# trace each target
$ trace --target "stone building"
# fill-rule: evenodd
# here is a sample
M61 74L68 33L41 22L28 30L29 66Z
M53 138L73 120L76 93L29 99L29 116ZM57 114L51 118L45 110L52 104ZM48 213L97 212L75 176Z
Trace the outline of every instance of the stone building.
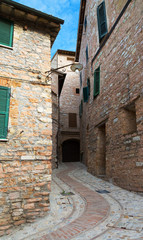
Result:
M80 76L81 85L80 88L80 117L81 154L83 161L87 166L89 172L97 176L107 179L120 186L129 190L139 191L143 192L143 99L142 62L141 54L143 49L142 32L142 16L143 6L142 1L128 0L112 0L114 1L102 0L90 1L81 0L78 34L76 54L76 60L83 64L83 69Z
M53 137L57 143L55 147L56 156L58 156L58 159L54 158L57 162L74 161L80 161L80 154L79 131L79 78L79 74L72 71L69 65L75 62L75 52L63 50L58 50L55 54L52 59L52 66L53 70L52 77L52 89L56 89L55 91L58 95L57 116L58 114L58 124ZM54 115L53 117L54 121L55 119ZM57 80L55 79L57 75ZM56 71L53 69L57 69ZM54 112L54 107L53 110Z
M33 222L36 217L43 216L49 209L49 197L51 181L51 167L52 145L52 111L51 80L46 76L45 72L51 69L51 47L60 29L60 25L63 24L63 20L54 17L36 10L9 0L1 0L0 3L0 236L11 231L11 228L26 222Z

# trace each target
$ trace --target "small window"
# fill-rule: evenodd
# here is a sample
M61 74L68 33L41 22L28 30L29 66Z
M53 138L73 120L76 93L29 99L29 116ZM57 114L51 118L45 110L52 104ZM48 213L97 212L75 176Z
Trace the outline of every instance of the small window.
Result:
M70 61L74 61L74 58L70 57L67 57L67 60Z
M76 88L76 94L79 94L79 88Z
M76 128L77 126L77 114L75 113L69 113L69 127Z
M80 72L80 88L82 85L82 72Z
M106 12L105 3L104 1L98 6L97 11L97 15L98 25L99 37L99 41L101 41L103 37L107 34L108 30L107 27L107 23Z
M98 67L94 72L94 90L93 94L94 98L99 94L100 90L100 67Z
M86 47L86 65L88 62L88 58L89 60L88 53L88 44Z
M13 22L0 18L0 44L3 45L7 46L12 47L13 43Z
M8 127L9 109L10 95L10 90L9 88L0 86L0 139L6 139L7 135Z
M79 106L79 117L81 118L82 117L83 109L83 100L81 100L81 104Z
M86 33L87 23L87 16L85 16L84 23L84 27Z
M90 95L90 78L88 78L87 81L88 93L89 97Z

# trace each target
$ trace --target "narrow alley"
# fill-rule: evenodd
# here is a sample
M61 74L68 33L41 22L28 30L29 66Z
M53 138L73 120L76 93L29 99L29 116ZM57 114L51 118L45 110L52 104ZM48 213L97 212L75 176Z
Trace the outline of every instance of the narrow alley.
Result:
M71 240L90 240L94 239L105 240L117 240L121 239L128 240L139 240L143 239L143 205L142 196L135 193L124 190L110 183L95 177L88 173L84 165L80 163L66 163L60 165L59 168L53 171L52 191L50 196L51 200L51 209L50 214L43 218L38 220L34 223L18 227L11 235L2 237L1 240L63 240L67 239Z
M52 1L40 0L0 0L0 240L139 240L143 240L143 79L143 58L142 54L143 44L142 25L143 1L129 0L56 0Z

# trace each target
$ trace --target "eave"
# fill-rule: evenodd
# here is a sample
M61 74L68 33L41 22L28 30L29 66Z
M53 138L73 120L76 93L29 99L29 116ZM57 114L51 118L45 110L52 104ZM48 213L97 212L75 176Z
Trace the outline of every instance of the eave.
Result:
M20 21L21 20L22 21L31 22L38 26L44 27L45 32L49 34L51 37L51 45L52 45L56 38L60 30L60 25L64 23L64 21L63 20L47 14L37 10L18 3L10 0L1 0L0 3L0 16L3 17Z

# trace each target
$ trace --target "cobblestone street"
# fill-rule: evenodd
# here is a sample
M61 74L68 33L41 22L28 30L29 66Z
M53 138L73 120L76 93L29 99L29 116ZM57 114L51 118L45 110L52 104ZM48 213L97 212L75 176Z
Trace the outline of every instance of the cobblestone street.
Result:
M122 239L127 240L139 240L143 239L143 197L137 194L122 189L107 182L93 176L87 172L85 166L79 163L67 163L59 166L59 168L53 171L52 192L50 197L51 199L51 213L46 217L39 219L34 223L25 225L18 228L10 235L1 237L1 240L62 240L66 239L79 240L90 240L94 239L101 240L118 240Z

